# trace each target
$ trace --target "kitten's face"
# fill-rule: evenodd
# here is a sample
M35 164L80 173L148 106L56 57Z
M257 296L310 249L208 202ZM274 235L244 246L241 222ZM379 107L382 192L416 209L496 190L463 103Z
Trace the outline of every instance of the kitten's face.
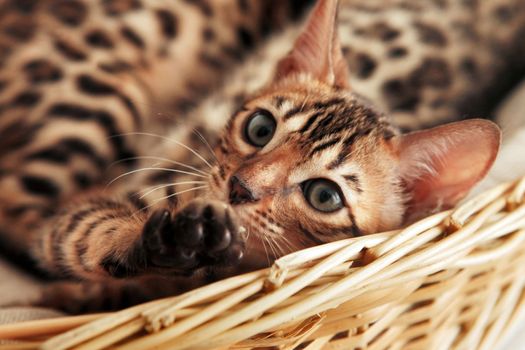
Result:
M248 101L231 119L217 148L219 164L213 171L210 183L211 195L233 206L249 235L247 246L252 261L263 264L265 255L273 258L289 252L324 242L398 227L405 220L415 219L434 211L454 206L489 170L497 154L501 136L500 130L494 123L484 120L469 120L404 135L397 135L380 113L350 91L347 63L341 53L336 26L337 0L319 0L306 25L289 54L279 61L273 82L256 97Z
M395 176L396 164L388 140L394 135L380 114L353 94L332 88L314 81L303 82L291 81L275 85L249 101L230 120L216 152L220 163L214 170L210 186L215 197L234 206L247 230L256 247L265 248L270 256L281 255L290 251L337 239L374 232L400 225L403 209L399 187Z

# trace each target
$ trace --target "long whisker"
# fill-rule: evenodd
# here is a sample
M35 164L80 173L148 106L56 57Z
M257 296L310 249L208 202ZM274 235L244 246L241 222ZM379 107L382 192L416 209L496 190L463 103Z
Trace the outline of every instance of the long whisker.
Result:
M192 181L188 181L174 182L158 184L150 186L144 189L142 189L136 192L137 194L142 193L149 190L149 189L156 188L161 188L165 187L174 186L185 184L190 184L199 183L197 184L207 183L207 181L197 180L193 181L192 179Z
M274 245L277 252L279 254L278 257L285 255L285 252L282 246L275 237L271 237L272 241L273 241L273 245Z
M286 245L286 246L290 251L291 252L298 250L296 246L291 242L290 241L286 236L282 235L281 235L279 239L282 243Z
M211 164L201 155L196 151L190 147L176 140L160 135L144 132L129 132L111 136L111 138L116 137L135 135L138 135L154 137L174 143L186 149L191 152L205 163L208 167L213 168Z
M266 245L266 241L267 239L264 234L262 235L263 241L262 239L263 246L265 253L268 266L270 266L270 260L268 252Z
M118 176L107 184L106 187L110 186L113 183L123 177L126 176L130 175L134 173L145 171L149 171L158 170L170 172L179 173L196 176L199 177L203 178L207 178L206 176L194 173L176 169L164 168L153 167L149 167L147 168L143 168L132 170Z
M267 241L270 252L271 253L271 257L269 262L271 265L271 263L275 257L275 253L274 249L272 245L272 243L268 236L263 232L263 236L264 236L266 241Z
M268 248L269 248L271 255L274 255L273 246L272 248L271 242L269 238L266 234L266 233L263 232L263 236L268 244Z
M159 202L173 197L178 195L181 194L197 190L209 187L207 185L205 186L199 186L188 189L174 193L158 199L154 201L149 205L145 207L142 208L132 215L136 215L138 212L143 211L153 206Z
M198 130L194 128L193 131L201 140L207 148L209 151L209 152L217 163L218 164L220 163L217 157L215 152L209 143L205 138Z
M183 182L161 184L161 185L156 186L152 186L145 189L139 192L146 191L147 191L138 198L142 199L151 193L160 189L172 186L174 186L186 184L204 184L207 182L205 181L181 181Z
M283 248L287 250L284 252L283 251L284 255L288 254L297 250L298 249L294 249L294 248L290 241L284 239L280 239L280 243L285 246Z
M275 243L273 238L272 237L268 237L268 238L272 252L273 256L274 259L279 257L279 255L277 251L277 248L275 247Z
M121 159L110 164L109 167L111 167L115 165L126 161L133 160L145 160L143 159L156 160L166 162L172 164L181 166L198 172L203 174L204 175L209 175L209 173L207 172L187 164L180 162L161 157L151 156L135 156L137 157L132 157Z

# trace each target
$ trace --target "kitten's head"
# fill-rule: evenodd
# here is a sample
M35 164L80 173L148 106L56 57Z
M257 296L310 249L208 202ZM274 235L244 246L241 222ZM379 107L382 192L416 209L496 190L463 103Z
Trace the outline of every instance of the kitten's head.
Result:
M211 187L215 196L234 206L250 236L251 248L275 256L323 242L395 228L407 221L437 210L451 207L467 193L469 189L485 175L495 159L500 141L500 131L493 123L481 120L464 121L400 136L378 110L350 90L346 63L342 56L336 32L336 0L321 0L314 9L306 26L291 52L279 62L273 82L245 104L229 121L217 149L220 164L213 172Z

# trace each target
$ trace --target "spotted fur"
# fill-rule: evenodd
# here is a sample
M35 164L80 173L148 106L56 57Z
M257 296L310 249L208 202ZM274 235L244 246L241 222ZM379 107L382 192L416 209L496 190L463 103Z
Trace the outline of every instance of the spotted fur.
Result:
M222 1L186 1L167 3L162 1L118 0L84 1L76 0L48 0L44 1L5 1L0 4L0 156L1 221L13 245L25 247L28 233L73 194L106 182L119 171L107 172L108 164L125 159L129 165L139 152L135 146L138 138L130 133L147 130L157 130L166 123L183 121L184 113L220 82L228 68L242 60L247 51L271 31L279 28L291 17L296 17L303 6L294 2Z
M124 170L132 169L142 148L137 132L157 132L166 125L183 122L186 113L221 82L228 70L243 61L246 55L267 36L300 16L309 1L206 1L102 0L98 1L70 0L18 1L0 1L0 193L0 229L2 242L7 251L31 253L39 266L55 276L96 279L122 274L124 268L114 262L128 255L126 251L140 234L148 212L137 194L137 186L144 187L149 181L122 189L114 187L104 192L104 185ZM176 205L173 195L166 205ZM121 225L128 226L126 232L120 230Z
M181 1L168 5L164 2L130 0L90 2L77 0L40 2L23 6L14 1L4 15L0 65L0 221L4 238L20 249L30 250L42 268L58 276L86 279L96 287L118 279L121 286L141 278L194 275L170 284L176 291L234 273L259 267L288 252L332 240L394 228L414 217L452 205L489 170L499 143L499 131L488 121L471 121L404 136L398 132L461 118L480 96L485 96L502 72L521 72L517 42L525 21L519 14L510 17L505 31L493 31L501 16L492 14L492 9L508 6L522 6L519 1L496 0L471 4L428 0L421 3L344 0L340 5L338 30L334 30L336 1L320 1L308 22L290 26L259 49L254 48L266 32L284 22L288 8L302 2L218 1ZM306 203L301 185L311 178L326 178L338 185L344 197L344 208L330 215L317 212ZM247 119L260 109L269 112L277 122L277 133L266 147L254 150L243 137ZM468 157L468 171L453 186L444 180ZM198 100L217 85L224 73L234 65L238 66L221 89L197 104ZM249 200L232 201L232 178L239 179L240 190L249 192ZM245 256L236 264L242 254L209 255L201 245L239 254L241 245ZM188 242L200 234L205 236L196 255ZM53 304L64 299L49 291L43 300ZM43 31L19 24L29 17ZM173 117L154 118L159 106ZM477 142L478 151L468 154L468 142ZM239 63L247 50L252 52L245 63ZM130 173L124 175L121 164L127 164ZM483 24L471 12L487 18ZM486 74L473 74L478 68Z

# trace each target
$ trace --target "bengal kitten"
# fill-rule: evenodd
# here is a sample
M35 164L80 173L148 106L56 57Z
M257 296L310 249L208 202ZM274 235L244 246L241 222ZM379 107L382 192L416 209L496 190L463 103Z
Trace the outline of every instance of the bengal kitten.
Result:
M245 100L228 121L222 133L201 138L201 133L222 123L222 110L215 103L213 113L194 117L198 126L200 118L206 118L207 127L190 137L185 128L179 127L162 142L150 148L156 156L146 156L164 163L134 170L129 176L121 176L106 190L93 187L62 202L51 218L41 224L27 244L45 271L89 282L55 285L46 290L40 303L78 312L82 307L95 308L115 307L124 297L128 303L172 293L204 283L212 279L264 266L282 254L331 241L396 228L423 215L453 206L487 173L497 154L500 142L500 129L491 121L472 119L402 135L378 109L351 89L347 62L342 53L336 27L337 1L319 0L290 52L276 62L265 62L257 76L259 83L270 80L267 85ZM216 144L210 161L204 157L208 141ZM185 150L184 157L170 157L171 152ZM190 138L193 145L201 143L196 149L187 146L184 138ZM272 66L270 77L265 67ZM157 171L152 175L146 173L152 169Z

